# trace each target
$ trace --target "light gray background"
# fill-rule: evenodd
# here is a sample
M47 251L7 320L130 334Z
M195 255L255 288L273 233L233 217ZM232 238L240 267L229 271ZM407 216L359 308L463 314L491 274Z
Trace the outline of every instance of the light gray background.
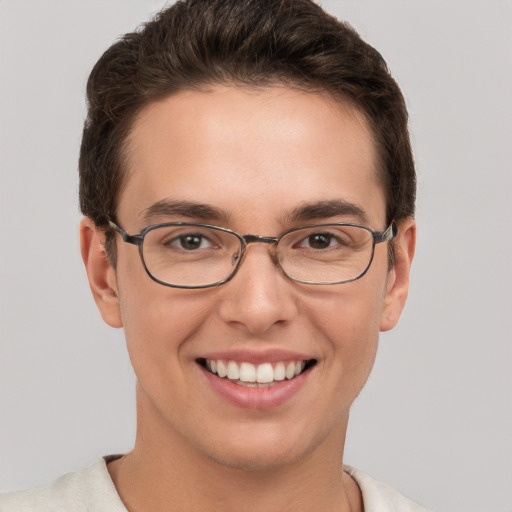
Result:
M379 356L369 383L354 406L345 459L438 511L512 511L512 270L511 224L512 100L512 2L508 0L355 0L322 2L336 16L350 21L386 58L408 101L419 179L419 238L409 303L398 329L382 336ZM121 333L103 324L91 298L79 254L77 231L77 157L84 111L84 90L87 74L99 55L118 35L132 29L160 7L163 2L135 0L84 1L52 0L0 0L0 463L0 489L7 490L47 483L62 473L79 468L103 454L128 451L134 438L134 381Z

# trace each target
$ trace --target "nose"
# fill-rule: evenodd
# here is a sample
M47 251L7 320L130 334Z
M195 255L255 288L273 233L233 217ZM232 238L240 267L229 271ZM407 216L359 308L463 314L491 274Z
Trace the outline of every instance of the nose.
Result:
M293 291L294 283L286 277L275 263L269 246L264 244L251 244L247 249L242 263L236 275L227 283L223 285L223 296L219 308L219 314L223 321L253 334L261 334L266 332L274 326L288 324L297 314L297 307Z

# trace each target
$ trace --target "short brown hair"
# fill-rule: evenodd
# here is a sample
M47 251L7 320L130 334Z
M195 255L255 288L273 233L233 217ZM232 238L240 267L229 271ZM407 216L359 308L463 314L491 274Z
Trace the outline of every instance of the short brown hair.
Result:
M137 113L149 103L182 90L203 89L211 85L227 83L239 85L260 86L279 83L312 91L326 92L341 100L350 102L365 114L374 135L380 160L380 170L386 193L388 222L414 215L416 180L407 124L407 110L400 89L390 74L383 58L375 49L362 40L352 27L328 14L311 0L181 0L161 12L134 32L124 35L104 53L92 70L87 86L88 113L84 128L79 160L80 180L80 204L83 214L91 218L98 227L105 227L109 219L116 220L116 208L124 177L123 166L124 144Z

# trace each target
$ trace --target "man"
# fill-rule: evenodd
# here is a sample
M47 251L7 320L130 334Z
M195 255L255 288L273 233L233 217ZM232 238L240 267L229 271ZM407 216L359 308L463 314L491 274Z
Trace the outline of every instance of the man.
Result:
M0 499L0 510L219 511L245 510L296 511L415 511L424 509L358 470L343 465L343 451L350 407L365 383L375 359L379 332L395 327L406 299L416 231L414 219L415 177L403 99L382 58L349 27L332 18L309 0L193 0L174 4L136 32L128 34L106 51L91 73L87 90L89 105L80 154L81 249L91 289L103 319L112 327L123 327L137 379L137 435L134 449L126 455L107 457L81 472L67 475L47 489L9 494Z

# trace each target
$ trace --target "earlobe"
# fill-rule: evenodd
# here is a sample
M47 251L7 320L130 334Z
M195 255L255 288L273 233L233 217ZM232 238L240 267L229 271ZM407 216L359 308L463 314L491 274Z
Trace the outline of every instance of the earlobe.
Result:
M80 241L82 258L85 266L90 287L95 301L102 317L105 322L109 325L116 328L122 327L122 321L119 307L118 292L115 271L110 262L105 251L104 240L104 233L97 228L93 221L89 218L83 218L80 224Z
M413 218L405 218L398 225L398 235L394 242L395 256L395 261L393 266L389 271L386 294L380 325L380 331L386 331L392 329L397 323L405 306L409 288L409 281L410 271L415 250L416 238L416 224Z

